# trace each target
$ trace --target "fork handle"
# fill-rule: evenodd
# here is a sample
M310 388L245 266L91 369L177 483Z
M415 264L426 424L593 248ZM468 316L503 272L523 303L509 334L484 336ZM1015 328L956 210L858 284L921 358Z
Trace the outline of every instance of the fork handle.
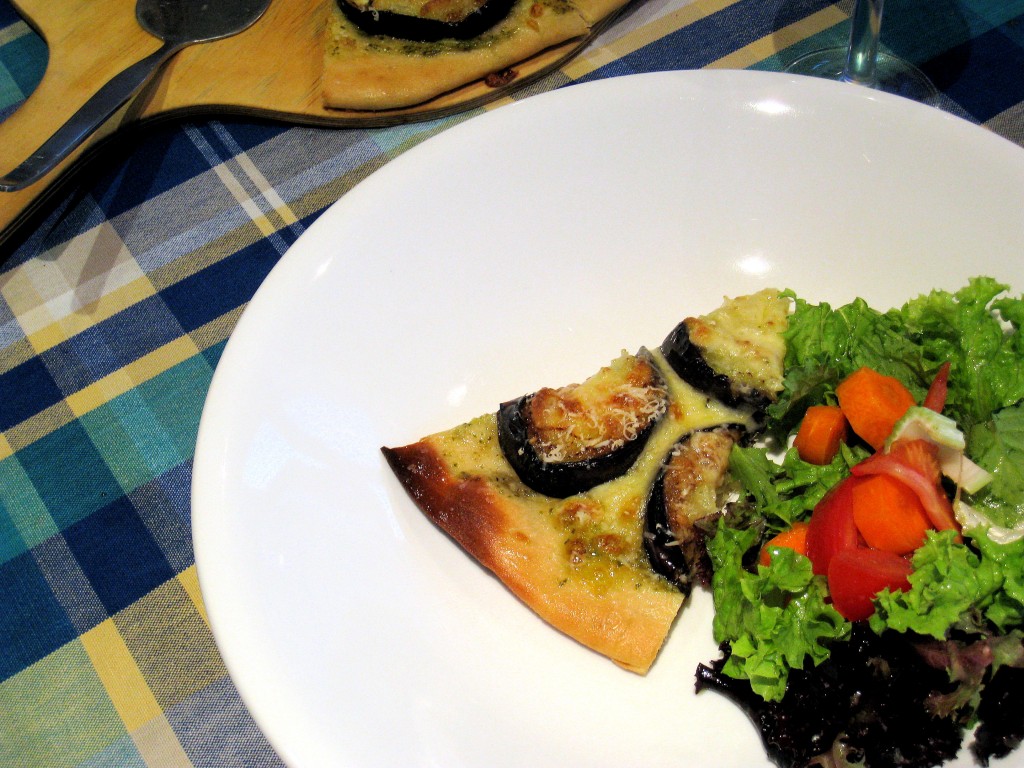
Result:
M68 156L123 106L136 93L167 59L181 47L180 43L164 42L159 49L119 73L109 80L34 152L24 161L0 179L0 191L11 192L20 190L43 178Z

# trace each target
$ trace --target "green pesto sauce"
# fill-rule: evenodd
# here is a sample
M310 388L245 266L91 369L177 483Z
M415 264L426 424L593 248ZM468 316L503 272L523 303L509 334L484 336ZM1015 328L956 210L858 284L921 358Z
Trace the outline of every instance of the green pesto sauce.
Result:
M396 50L404 55L431 57L447 53L460 52L466 52L492 46L512 36L514 28L503 26L497 29L475 38L467 39L457 39L453 38L427 42L400 40L391 40L385 49L392 51ZM371 48L375 45L370 43Z

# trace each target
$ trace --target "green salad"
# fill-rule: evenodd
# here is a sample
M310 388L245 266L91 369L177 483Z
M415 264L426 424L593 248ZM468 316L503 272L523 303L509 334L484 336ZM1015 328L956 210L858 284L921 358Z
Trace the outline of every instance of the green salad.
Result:
M730 471L736 497L708 541L715 609L714 634L723 649L722 658L698 669L698 688L714 688L734 698L759 725L769 754L779 765L938 765L955 756L972 728L971 750L980 764L1013 750L1024 735L1024 360L1024 299L1007 297L1008 285L980 276L954 293L938 290L883 313L859 299L837 308L791 296L795 306L788 328L784 389L767 413L766 440L754 446L733 448ZM882 439L850 428L826 458L807 461L793 441L812 408L875 411L874 402L840 409L844 383L865 369L881 381L895 380L913 401ZM867 479L883 475L905 479L911 476L923 513L895 533L914 537L908 546L888 531L875 534L870 521L847 524L821 522L843 492L868 494ZM923 443L930 458L923 464L892 459L909 442ZM856 558L837 555L824 565L815 554L823 547L857 549ZM800 531L800 545L765 547ZM872 583L869 606L852 594ZM878 482L872 493L905 492ZM922 485L934 464L933 491Z

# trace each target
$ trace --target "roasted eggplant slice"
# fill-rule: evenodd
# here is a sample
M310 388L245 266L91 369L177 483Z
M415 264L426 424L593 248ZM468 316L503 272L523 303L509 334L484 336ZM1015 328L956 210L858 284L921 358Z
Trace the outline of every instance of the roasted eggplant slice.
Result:
M655 425L667 411L669 395L663 378L645 350L636 355L624 354L584 382L557 389L546 388L500 406L497 417L499 442L504 455L524 484L539 493L558 498L564 498L582 492L624 474L640 455Z
M699 318L687 318L672 331L661 346L661 351L675 372L688 383L731 407L751 407L759 411L774 402L782 388L783 367L786 345L782 335L788 324L789 302L774 290L766 290L756 294L729 300L710 314Z
M428 0L421 2L401 0L337 0L337 4L346 18L364 33L421 42L434 42L445 39L466 40L476 38L504 19L514 5L514 0Z
M648 500L645 516L644 542L649 561L654 569L674 583L685 593L689 593L694 580L694 574L703 556L702 537L696 525L716 515L721 507L718 496L728 469L731 449L743 436L743 427L729 425L690 433L674 446L655 482Z

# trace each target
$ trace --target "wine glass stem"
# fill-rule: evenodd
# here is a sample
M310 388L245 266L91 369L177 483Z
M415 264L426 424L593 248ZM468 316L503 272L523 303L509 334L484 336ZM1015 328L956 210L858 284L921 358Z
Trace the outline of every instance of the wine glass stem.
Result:
M877 85L876 67L884 0L855 0L851 23L850 45L846 63L841 79L847 81L869 86Z

